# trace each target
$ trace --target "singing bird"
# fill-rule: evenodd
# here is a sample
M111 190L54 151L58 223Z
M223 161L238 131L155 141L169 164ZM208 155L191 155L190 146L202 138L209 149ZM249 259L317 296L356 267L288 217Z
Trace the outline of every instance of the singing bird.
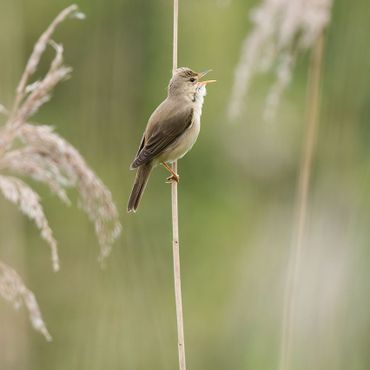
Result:
M156 109L150 117L145 130L138 150L134 160L129 169L137 169L135 180L128 203L128 212L136 212L141 198L152 170L157 164L161 164L170 172L171 176L167 178L167 182L171 183L173 181L179 182L179 176L171 168L168 164L183 157L193 146L199 134L200 128L200 121L207 83L215 82L215 80L200 81L210 70L199 73L192 71L190 68L182 67L175 70L168 86L168 92L167 97Z

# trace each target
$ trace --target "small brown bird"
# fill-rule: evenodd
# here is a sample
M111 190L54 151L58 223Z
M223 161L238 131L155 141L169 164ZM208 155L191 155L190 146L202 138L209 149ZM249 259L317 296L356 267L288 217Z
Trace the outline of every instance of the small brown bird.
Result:
M150 174L153 167L160 163L172 174L167 179L168 184L174 181L179 182L179 178L178 174L174 173L168 164L184 156L193 146L199 134L200 128L200 120L207 84L216 80L200 81L203 76L207 74L210 70L201 73L197 73L186 67L176 69L169 83L167 97L156 109L152 114L145 129L141 143L135 158L129 169L138 169L133 187L128 203L128 212L134 212L136 211Z

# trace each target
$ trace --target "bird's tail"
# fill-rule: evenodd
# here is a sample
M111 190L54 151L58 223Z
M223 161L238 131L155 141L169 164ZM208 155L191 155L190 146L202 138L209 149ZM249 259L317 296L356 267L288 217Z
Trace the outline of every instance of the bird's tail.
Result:
M140 166L137 171L134 183L128 203L128 212L136 212L143 193L145 189L147 183L153 166L151 163L147 163Z

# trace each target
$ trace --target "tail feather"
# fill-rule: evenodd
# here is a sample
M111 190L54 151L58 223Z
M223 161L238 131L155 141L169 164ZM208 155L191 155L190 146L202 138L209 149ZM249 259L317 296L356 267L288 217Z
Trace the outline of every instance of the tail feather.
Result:
M128 212L136 212L143 193L145 189L147 183L152 169L152 163L147 163L138 167L134 183L128 203Z

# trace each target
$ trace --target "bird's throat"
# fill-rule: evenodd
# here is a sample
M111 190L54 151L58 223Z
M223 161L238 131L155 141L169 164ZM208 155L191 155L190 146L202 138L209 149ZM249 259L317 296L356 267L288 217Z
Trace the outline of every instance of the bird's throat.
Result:
M195 103L197 103L201 105L203 105L204 99L205 95L206 97L207 90L206 92L206 87L203 85L202 85L193 93L192 98L191 100Z

